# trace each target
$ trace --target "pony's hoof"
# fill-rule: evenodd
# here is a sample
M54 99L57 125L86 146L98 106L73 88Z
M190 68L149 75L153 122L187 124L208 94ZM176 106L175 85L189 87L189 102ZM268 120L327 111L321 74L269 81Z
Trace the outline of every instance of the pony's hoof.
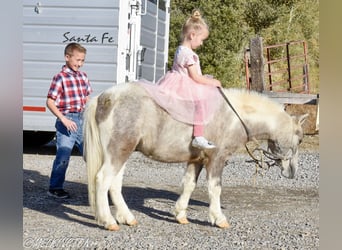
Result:
M186 217L181 217L183 218L177 218L177 222L180 224L189 224L189 222Z
M139 222L135 219L133 220L132 221L127 223L128 226L136 226L138 223Z
M116 224L112 224L107 227L106 228L107 230L112 231L117 231L121 228Z
M223 221L223 222L217 224L218 227L222 229L225 229L230 227L229 223L227 221Z

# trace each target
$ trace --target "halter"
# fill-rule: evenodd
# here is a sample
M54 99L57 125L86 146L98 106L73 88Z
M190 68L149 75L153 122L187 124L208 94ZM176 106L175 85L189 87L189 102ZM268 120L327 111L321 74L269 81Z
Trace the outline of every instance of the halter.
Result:
M272 166L276 165L276 161L282 160L283 161L291 159L293 154L293 150L294 149L290 148L285 155L282 155L274 153L270 151L269 146L266 150L262 148L258 140L254 137L250 137L250 132L248 128L233 106L230 102L225 94L222 89L223 88L217 87L222 96L227 103L233 111L240 121L244 128L247 136L247 142L245 143L245 147L249 155L256 164L257 168L256 167L256 172L257 174L258 167L262 169L266 169L267 170ZM257 144L257 147L253 150L252 151L248 148L247 143L252 140ZM257 159L253 153L256 151L260 151L260 159ZM269 160L270 161L264 161L264 156ZM265 163L268 164L266 168L264 167Z
M251 151L249 147L247 145L248 142L246 142L245 147L249 155L257 165L259 168L268 170L270 167L276 165L276 162L280 160L285 161L290 160L293 156L293 150L294 149L290 148L285 155L282 155L274 153L269 150L269 148L266 150L262 148L258 140L254 137L252 139L257 145L257 147ZM256 151L259 151L260 155L260 159L258 159L252 154ZM269 160L267 161L263 160L265 156ZM263 167L265 162L267 164L267 168Z

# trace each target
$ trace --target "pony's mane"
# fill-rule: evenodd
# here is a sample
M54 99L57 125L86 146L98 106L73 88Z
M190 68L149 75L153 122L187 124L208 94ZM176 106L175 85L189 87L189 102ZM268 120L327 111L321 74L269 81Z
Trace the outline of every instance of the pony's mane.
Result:
M284 111L284 105L273 100L267 96L263 94L258 92L245 89L234 88L230 88L228 89L224 89L224 93L226 94L228 98L231 98L233 102L239 101L239 103L251 103L256 106L263 105L261 106L266 106L268 109L280 111Z

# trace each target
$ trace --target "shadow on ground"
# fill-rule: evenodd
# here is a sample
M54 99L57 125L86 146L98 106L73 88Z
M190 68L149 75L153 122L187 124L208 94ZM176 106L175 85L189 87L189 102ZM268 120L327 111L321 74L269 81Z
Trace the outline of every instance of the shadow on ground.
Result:
M65 189L70 192L71 198L69 199L56 199L47 195L46 184L49 180L48 176L41 175L38 171L28 170L23 169L23 207L61 219L77 222L89 227L97 227L88 202L88 193L86 184L68 181L65 182ZM178 193L161 189L151 188L143 188L131 186L123 186L122 192L128 206L131 210L140 212L152 218L169 222L175 223L174 214L146 205L146 200L154 200L169 208L169 202L174 205L179 195ZM196 206L201 206L208 207L208 203L193 199L191 199L189 205ZM207 222L196 220L191 220L191 222L204 225L208 224ZM78 206L87 207L87 213L79 212L85 209L77 209ZM85 222L89 220L94 220L94 223ZM75 219L78 217L83 219Z

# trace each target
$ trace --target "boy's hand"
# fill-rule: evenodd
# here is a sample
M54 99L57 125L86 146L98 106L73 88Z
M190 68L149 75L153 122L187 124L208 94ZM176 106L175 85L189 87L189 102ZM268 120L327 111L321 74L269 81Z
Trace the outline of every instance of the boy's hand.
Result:
M63 124L67 129L69 131L76 132L77 130L77 124L73 121L65 117L64 116L61 120Z

